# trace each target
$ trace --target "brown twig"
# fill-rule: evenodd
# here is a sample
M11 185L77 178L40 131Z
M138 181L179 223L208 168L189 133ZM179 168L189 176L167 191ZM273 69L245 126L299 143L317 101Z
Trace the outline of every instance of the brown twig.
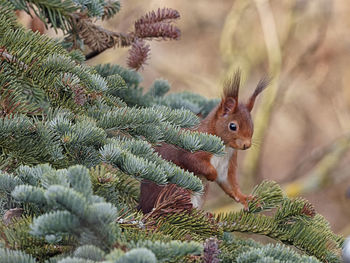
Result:
M94 24L92 20L85 14L79 14L77 13L72 15L76 32L80 38L84 40L84 43L92 49L92 52L86 55L87 60L92 58L98 55L104 51L115 46L122 47L132 46L133 51L134 53L136 49L134 44L138 47L141 40L145 39L150 40L154 39L171 40L169 39L177 40L180 36L180 30L175 26L170 23L172 22L180 17L178 11L172 9L165 8L150 12L136 21L134 25L134 31L125 34L121 33L112 32ZM149 51L144 44L142 50L142 60L138 60L138 62L145 62L145 54ZM131 67L139 69L142 65L131 63Z
M16 57L7 52L5 48L3 47L1 47L0 50L0 59L5 60L10 63L17 63L23 67L24 69L28 69L28 65L27 65L23 62L19 61Z

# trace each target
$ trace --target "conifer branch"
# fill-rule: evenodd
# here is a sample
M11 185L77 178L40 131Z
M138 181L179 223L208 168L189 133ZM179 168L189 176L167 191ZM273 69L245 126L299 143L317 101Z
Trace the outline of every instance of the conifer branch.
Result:
M83 14L74 14L75 28L79 36L84 42L88 46L94 51L96 51L100 53L107 49L115 46L122 47L130 46L134 42L134 38L132 34L128 34L116 33L103 28L103 27L96 25L90 18ZM92 58L91 56L86 59Z
M14 251L4 248L0 248L0 257L2 258L3 262L10 263L10 262L27 263L35 263L36 261L33 257L20 251Z
M144 247L148 249L154 253L158 261L156 262L165 262L179 260L185 256L190 255L199 255L203 252L203 248L201 244L193 241L189 242L171 241L166 243L157 241L143 240L145 241L140 241L135 244L132 243L127 246L133 248L139 248Z
M131 46L128 64L130 67L138 70L145 62L149 52L149 46L143 43L143 39L153 40L151 39L176 40L180 38L180 30L170 23L179 18L180 16L176 10L166 8L158 9L158 12L153 11L147 14L136 21L134 25L134 31L126 34L111 32L93 24L89 18L83 18L81 15L76 21L77 31L79 35L89 47L93 49L93 51L85 57L88 59L92 58L105 50L114 46L124 47Z
M305 200L301 199L297 199L291 200L286 197L282 199L280 196L281 191L276 183L273 191L264 191L265 185L270 183L265 182L261 186L256 188L255 193L257 196L257 203L251 205L254 206L261 201L257 209L247 212L243 211L239 212L233 212L225 215L221 214L217 214L217 220L222 226L224 231L230 232L234 231L255 233L265 235L283 242L287 244L292 244L323 261L328 262L338 262L340 252L342 244L342 239L338 236L332 233L328 224L323 217L316 213L312 205ZM261 211L275 207L278 209L273 216L269 216L261 214L254 214L253 212ZM262 191L257 190L260 188Z
M2 58L2 60L5 60L10 63L16 63L20 65L20 67L21 67L26 70L27 68L28 70L28 66L24 63L21 61L20 61L15 57L7 52L5 48L0 48L0 55Z
M266 262L274 260L275 261L284 260L282 261L293 263L291 262L310 263L321 263L316 258L304 255L300 255L288 247L283 246L279 244L273 245L270 244L265 247L258 248L254 248L239 254L237 258L237 262L240 263L255 261L256 262Z
M108 0L104 1L104 10L102 18L102 20L106 20L112 18L118 11L119 13L120 7L120 2L117 0Z

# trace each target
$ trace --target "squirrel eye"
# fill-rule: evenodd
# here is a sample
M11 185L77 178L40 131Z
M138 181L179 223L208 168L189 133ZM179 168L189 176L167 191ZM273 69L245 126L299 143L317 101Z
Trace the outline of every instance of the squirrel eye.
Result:
M237 125L234 123L230 123L229 126L230 130L235 131L237 130Z

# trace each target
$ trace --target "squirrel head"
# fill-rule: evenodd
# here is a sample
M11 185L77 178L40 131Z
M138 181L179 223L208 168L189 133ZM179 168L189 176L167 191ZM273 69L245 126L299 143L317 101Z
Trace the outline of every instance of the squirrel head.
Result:
M227 80L224 84L224 93L220 104L217 109L215 119L216 119L215 126L216 135L220 137L227 146L237 149L245 150L250 147L253 133L253 123L251 114L256 98L268 85L268 80L264 79L260 80L254 92L246 103L238 103L238 97L241 75L239 69L231 79Z

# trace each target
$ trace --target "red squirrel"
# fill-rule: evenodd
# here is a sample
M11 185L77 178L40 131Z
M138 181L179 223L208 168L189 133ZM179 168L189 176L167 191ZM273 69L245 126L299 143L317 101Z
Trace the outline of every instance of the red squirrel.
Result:
M267 87L268 83L267 79L262 79L258 84L254 92L246 103L238 103L238 95L240 84L240 71L237 71L232 78L224 83L223 96L219 105L214 108L200 123L194 130L201 132L205 132L220 137L224 143L225 147L225 154L221 156L217 156L207 152L200 152L192 153L168 144L164 143L154 149L165 159L171 161L182 168L191 172L203 179L216 182L222 189L225 193L238 202L242 203L247 210L248 203L253 197L242 193L239 187L237 179L237 156L238 150L245 150L250 148L252 142L253 128L253 123L250 112L252 111L256 97ZM149 181L143 181L141 184L141 194L138 209L140 209L145 213L150 212L153 208L159 194L163 187ZM191 195L192 206L199 208L203 205L205 193L202 196Z

